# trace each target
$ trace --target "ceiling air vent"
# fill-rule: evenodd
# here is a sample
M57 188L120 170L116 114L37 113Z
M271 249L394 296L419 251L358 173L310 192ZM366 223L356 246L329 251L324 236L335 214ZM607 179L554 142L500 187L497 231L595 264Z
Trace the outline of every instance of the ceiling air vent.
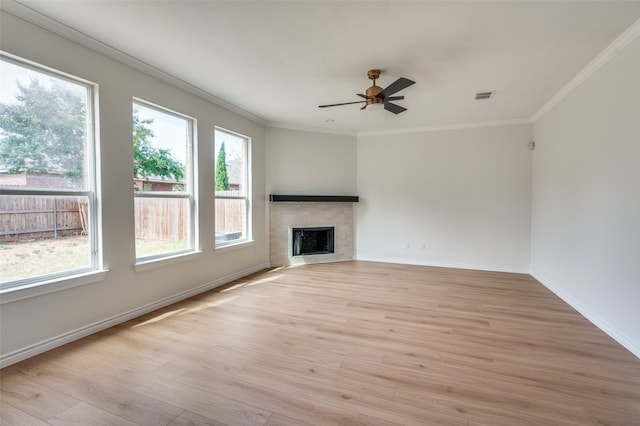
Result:
M495 91L492 91L488 92L482 92L476 93L475 100L483 100L491 98L495 93Z

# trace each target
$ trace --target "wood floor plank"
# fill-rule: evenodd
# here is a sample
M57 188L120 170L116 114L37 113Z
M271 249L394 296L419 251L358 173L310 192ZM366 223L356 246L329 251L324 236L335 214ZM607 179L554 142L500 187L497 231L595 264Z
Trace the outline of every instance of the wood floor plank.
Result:
M209 381L200 388L194 387L179 381L178 376L175 380L160 380L150 383L146 390L146 394L165 402L178 405L197 414L228 425L264 425L272 413L255 405L240 400L228 397L215 390L220 385L215 381Z
M168 365L158 370L157 375L161 377L161 384L150 386L149 393L154 394L160 386L168 386L172 389L180 389L180 393L189 393L200 395L203 400L221 401L227 398L240 402L304 422L327 425L355 424L358 417L357 413L337 407L331 406L317 400L316 395L304 395L313 399L307 399L294 394L284 392L277 386L266 386L228 378L219 372L212 370L195 371L174 365ZM221 410L224 404L207 404L208 409ZM200 407L191 407L190 410L203 414ZM213 413L206 416L215 418ZM183 403L192 404L191 400Z
M91 426L135 426L136 424L99 409L97 407L81 402L47 421L54 426L80 425Z
M168 402L162 402L139 392L134 391L108 378L87 374L87 370L75 370L45 363L39 363L35 359L26 361L24 367L20 364L10 367L10 371L16 371L20 374L46 387L71 396L95 407L134 423L153 425L166 425L171 421L181 412L180 408Z
M3 369L0 376L0 420L3 425L43 424L232 425L449 425L497 426L502 425L640 425L640 361L529 275L365 262L343 262L266 270Z
M185 410L168 426L229 426L224 423L219 422L209 418L194 413L187 410Z
M17 374L10 372L3 372L0 382L0 400L4 404L10 404L37 418L45 420L58 414L72 407L80 401L64 393L53 390L46 387L36 381L26 379Z
M269 419L265 425L266 426L288 426L292 425L301 426L313 426L313 424L300 421L299 419L294 419L277 414L273 414Z
M47 426L47 423L11 405L0 400L0 423L4 426Z

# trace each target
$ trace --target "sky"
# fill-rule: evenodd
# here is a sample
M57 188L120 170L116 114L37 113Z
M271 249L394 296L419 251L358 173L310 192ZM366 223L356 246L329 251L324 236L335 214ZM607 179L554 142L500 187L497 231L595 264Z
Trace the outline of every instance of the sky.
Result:
M33 78L37 78L43 86L50 86L55 79L46 74L42 73L26 68L15 65L12 63L4 60L0 60L0 102L5 104L16 103L16 99L15 97L19 92L16 84L18 81L26 86Z
M172 156L185 166L188 153L186 142L188 127L188 120L179 116L153 108L149 108L138 103L134 103L134 113L137 112L138 116L141 120L152 119L153 123L148 126L152 129L154 136L151 140L153 146L157 148L161 148L170 150Z

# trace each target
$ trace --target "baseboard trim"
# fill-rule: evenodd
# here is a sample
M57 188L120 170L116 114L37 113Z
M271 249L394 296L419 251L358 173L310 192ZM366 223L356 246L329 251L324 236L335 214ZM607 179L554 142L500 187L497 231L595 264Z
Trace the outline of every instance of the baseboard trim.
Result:
M88 325L77 329L31 345L7 354L0 355L0 368L3 368L26 359L79 339L151 312L189 298L233 281L271 267L269 263L263 263L252 267L207 283L197 287L137 308Z
M364 261L401 264L422 266L441 267L445 268L462 269L496 272L500 272L524 274L530 274L530 271L528 267L519 268L515 267L491 265L466 264L433 262L427 261L418 261L414 259L391 258L362 256L357 256L356 260L360 261Z
M589 321L628 350L639 359L640 357L640 345L629 338L626 334L621 332L615 327L611 325L570 295L556 285L537 271L533 270L530 275L577 311Z

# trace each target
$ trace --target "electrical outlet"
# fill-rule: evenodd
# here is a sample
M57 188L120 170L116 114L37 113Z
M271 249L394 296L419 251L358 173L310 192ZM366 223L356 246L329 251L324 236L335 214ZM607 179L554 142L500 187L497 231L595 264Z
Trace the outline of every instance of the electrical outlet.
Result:
M410 242L405 242L405 249L410 249Z

